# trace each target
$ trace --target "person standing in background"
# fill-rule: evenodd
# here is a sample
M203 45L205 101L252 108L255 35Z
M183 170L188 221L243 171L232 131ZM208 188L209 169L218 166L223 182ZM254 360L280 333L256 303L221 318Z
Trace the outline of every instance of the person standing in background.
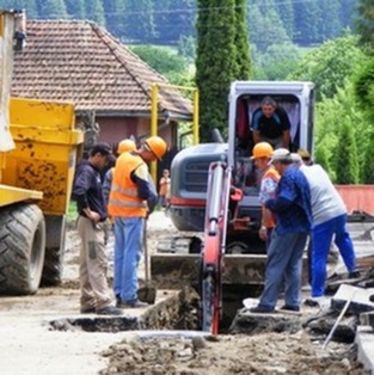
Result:
M265 202L270 199L275 197L276 188L280 178L279 174L273 165L269 165L273 151L272 146L266 142L260 142L255 145L252 152L252 158L254 161L256 167L263 173L261 181L261 185L259 195L259 199L262 206L262 223L259 232L259 237L266 242L266 248L269 247L272 232L275 226L275 220L273 214L265 206Z
M159 182L159 203L161 207L165 208L167 207L169 202L168 202L170 195L170 186L171 184L170 173L168 169L163 169L163 174Z

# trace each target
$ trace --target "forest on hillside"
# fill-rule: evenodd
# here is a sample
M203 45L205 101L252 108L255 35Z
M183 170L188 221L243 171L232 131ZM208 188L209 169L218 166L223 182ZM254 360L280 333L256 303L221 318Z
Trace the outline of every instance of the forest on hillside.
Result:
M92 20L106 27L112 33L127 43L147 43L168 45L176 44L184 38L195 36L196 6L196 0L0 0L0 8L25 8L30 19L87 19ZM269 45L290 42L294 43L300 46L309 46L319 44L326 40L342 35L347 28L352 28L355 16L355 6L358 0L247 0L245 5L247 9L250 40L259 50L265 50ZM211 27L220 28L219 22Z

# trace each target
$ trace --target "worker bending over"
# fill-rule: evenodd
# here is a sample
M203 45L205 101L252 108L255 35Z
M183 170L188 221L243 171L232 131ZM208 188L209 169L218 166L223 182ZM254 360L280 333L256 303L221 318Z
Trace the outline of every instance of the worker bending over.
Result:
M312 286L312 297L317 303L319 298L324 296L325 289L326 267L328 255L333 236L335 236L335 243L338 248L347 269L351 276L355 276L356 262L353 244L349 234L346 228L347 218L347 209L341 197L335 188L325 170L318 164L308 166L303 164L299 170L304 174L309 184L311 192L311 201L313 217L311 262Z
M312 214L310 200L310 190L307 180L299 168L295 167L289 151L281 148L273 152L271 161L281 176L276 192L276 198L267 200L264 205L276 215L276 226L272 234L270 245L267 252L268 256L265 275L265 286L258 306L251 309L252 312L261 313L270 313L274 311L276 305L280 287L285 280L285 304L282 309L300 311L300 297L302 273L302 257L308 234L311 228L312 220Z
M157 203L157 194L153 183L150 179L147 163L161 159L167 150L167 144L162 138L154 136L145 140L140 149L130 152L123 153L117 160L113 176L112 188L110 193L108 209L109 213L114 219L115 226L114 230L115 236L114 277L114 292L117 298L118 307L143 307L147 305L138 300L138 286L137 271L142 251L144 221Z

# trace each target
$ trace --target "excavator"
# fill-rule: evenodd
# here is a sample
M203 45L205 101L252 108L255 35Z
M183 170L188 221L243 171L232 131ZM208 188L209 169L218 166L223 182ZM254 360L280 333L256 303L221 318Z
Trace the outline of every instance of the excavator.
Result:
M270 96L285 109L290 120L291 150L304 149L312 152L314 93L314 85L310 82L288 82L236 81L231 84L229 96L228 129L228 143L224 143L218 135L215 142L197 145L180 151L174 159L171 168L171 201L169 212L173 223L183 235L168 239L160 240L157 253L151 255L151 277L158 287L177 288L190 284L196 287L201 296L201 330L215 334L219 332L223 309L223 292L226 285L234 289L247 289L249 285L261 285L264 279L266 257L264 244L259 240L257 234L261 221L261 210L258 196L261 176L251 160L253 144L251 130L251 120L253 112L259 107L263 98Z

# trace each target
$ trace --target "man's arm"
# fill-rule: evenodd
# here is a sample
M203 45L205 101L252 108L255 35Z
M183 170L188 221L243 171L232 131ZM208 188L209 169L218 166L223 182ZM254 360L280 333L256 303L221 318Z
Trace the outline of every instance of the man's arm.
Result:
M90 187L90 183L92 178L90 171L85 167L77 177L75 182L74 187L73 193L76 198L77 204L82 210L88 218L94 222L98 222L100 219L100 214L96 212L91 210L89 206L87 197L87 193Z
M291 139L290 138L290 131L288 130L283 130L282 135L282 146L287 149L289 149Z
M280 212L285 211L292 205L292 201L289 201L288 199L281 197L279 197L275 199L271 199L265 202L265 207L272 211L273 212Z
M259 108L255 110L252 116L252 124L251 128L253 136L253 140L254 144L261 142L261 138L259 128L260 119L262 115L262 112L260 108Z
M291 140L290 137L290 131L291 125L287 112L282 107L278 107L278 111L277 112L281 122L282 130L282 143L283 147L288 149L290 145Z
M256 144L260 142L261 142L261 140L260 131L256 130L254 130L252 131L253 135L253 140L254 144Z
M113 168L109 169L105 175L103 185L103 192L104 196L105 204L108 205L110 192L111 190L112 183L113 177Z
M136 169L132 172L131 176L132 180L136 183L138 190L138 196L143 199L147 201L150 212L152 212L154 208L157 203L158 196L156 192L156 189L152 180L149 175L148 169L146 165L142 164Z

